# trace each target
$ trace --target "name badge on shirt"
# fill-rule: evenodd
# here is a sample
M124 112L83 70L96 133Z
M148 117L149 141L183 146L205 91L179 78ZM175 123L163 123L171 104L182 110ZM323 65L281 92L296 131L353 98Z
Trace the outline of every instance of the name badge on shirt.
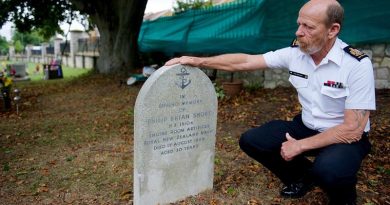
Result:
M308 79L308 76L304 74L292 71L289 71L289 74L292 75L303 78Z
M340 88L341 89L347 87L344 85L342 84L344 83L333 81L328 80L327 82L324 82L324 86L336 88Z

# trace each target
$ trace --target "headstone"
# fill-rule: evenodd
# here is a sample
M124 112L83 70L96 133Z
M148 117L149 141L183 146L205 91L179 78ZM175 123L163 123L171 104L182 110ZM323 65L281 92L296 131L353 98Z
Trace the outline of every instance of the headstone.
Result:
M12 64L7 64L7 70L8 74L12 75L13 77L13 81L21 81L30 80L30 79L27 74L26 69L26 64L24 63L16 63Z
M135 134L134 145L134 205L151 205L171 203L213 188L213 182L216 126L217 118L217 99L214 87L206 74L197 68L179 65L162 67L153 73L144 84L138 95L135 107L134 130Z
M15 77L21 78L26 76L26 64L13 64L12 67L13 68L15 69Z

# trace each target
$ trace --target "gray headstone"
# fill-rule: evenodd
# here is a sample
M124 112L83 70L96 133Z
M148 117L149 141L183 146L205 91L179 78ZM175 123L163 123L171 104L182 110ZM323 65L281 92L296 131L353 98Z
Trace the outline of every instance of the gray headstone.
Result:
M159 69L150 76L141 89L138 95L135 106L134 131L135 135L134 144L134 205L150 205L171 203L213 188L213 182L216 126L217 120L217 99L214 87L206 74L197 68L179 65L170 66L166 66Z
M25 77L26 75L26 64L13 64L12 66L15 70L15 76L18 77Z
M26 75L26 64L7 64L7 71L10 75L13 69L15 73L15 76L20 77L25 77Z
M10 75L13 69L15 71L15 75L13 77L13 81L20 81L29 80L31 79L27 76L26 69L27 68L26 64L22 63L17 63L13 64L9 64L7 65L7 69Z

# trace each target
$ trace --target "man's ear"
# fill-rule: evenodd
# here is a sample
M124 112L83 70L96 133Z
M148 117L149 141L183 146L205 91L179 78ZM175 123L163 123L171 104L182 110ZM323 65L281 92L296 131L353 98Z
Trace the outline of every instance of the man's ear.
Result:
M341 25L338 23L333 23L329 29L329 31L328 35L329 39L331 39L337 36L340 31Z

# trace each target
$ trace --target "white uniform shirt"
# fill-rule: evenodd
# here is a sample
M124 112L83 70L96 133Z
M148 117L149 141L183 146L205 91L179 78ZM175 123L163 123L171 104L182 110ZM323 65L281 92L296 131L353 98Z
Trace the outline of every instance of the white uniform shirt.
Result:
M305 54L297 47L289 47L266 53L263 55L266 63L269 68L288 68L290 75L289 80L297 90L299 101L302 107L302 121L308 128L322 132L332 127L344 123L344 109L355 109L376 110L375 97L375 84L372 64L368 57L363 58L359 60L342 49L349 46L338 38L334 45L325 58L316 66L310 55ZM365 131L369 131L370 127L369 120L365 127Z

